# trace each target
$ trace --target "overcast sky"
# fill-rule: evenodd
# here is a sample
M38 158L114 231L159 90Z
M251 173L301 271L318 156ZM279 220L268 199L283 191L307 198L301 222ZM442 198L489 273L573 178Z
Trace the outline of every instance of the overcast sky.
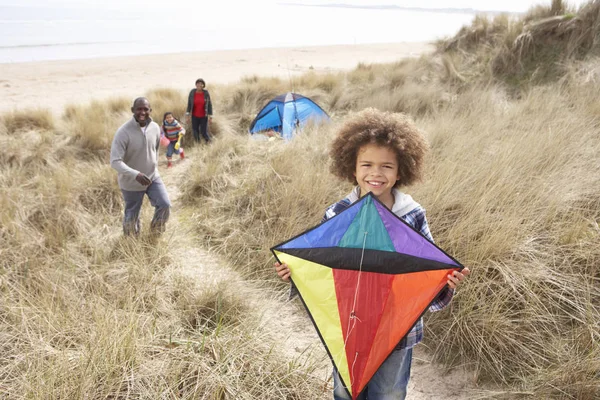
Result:
M141 10L146 7L167 9L175 13L184 13L188 10L219 8L227 8L231 10L235 8L246 9L256 8L265 5L271 5L285 3L324 4L381 5L395 5L409 7L440 8L471 8L481 10L494 10L514 12L527 11L532 5L543 4L550 4L550 0L429 0L251 0L215 0L208 2L196 0L170 0L166 2L162 0L147 0L143 1L137 0L0 0L0 5L23 6L36 6L57 8L66 7L88 8L93 7L109 8L127 10ZM576 6L588 2L585 0L571 0L566 3Z
M536 1L532 0L454 0L450 1L446 0L301 0L297 1L291 0L285 0L291 2L295 2L309 4L316 4L339 3L358 5L393 5L409 7L438 8L471 8L481 10L491 10L510 11L514 12L525 11L533 5L542 4L550 4L551 0L540 0ZM578 5L587 2L583 0L565 2L568 4ZM283 0L278 1L283 3Z

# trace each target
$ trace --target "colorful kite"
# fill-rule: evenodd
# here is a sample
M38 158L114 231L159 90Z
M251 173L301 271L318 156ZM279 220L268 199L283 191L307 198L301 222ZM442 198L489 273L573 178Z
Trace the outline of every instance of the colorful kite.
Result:
M411 329L447 283L447 275L463 268L461 264L408 225L369 193L331 219L271 249L277 260L288 265L291 272L292 279L329 355L337 370L344 386L353 399L357 398L377 370Z

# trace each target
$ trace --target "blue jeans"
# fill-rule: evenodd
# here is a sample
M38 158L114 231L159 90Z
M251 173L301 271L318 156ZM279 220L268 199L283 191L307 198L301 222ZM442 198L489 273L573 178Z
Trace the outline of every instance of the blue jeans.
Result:
M151 230L157 233L161 233L165 230L165 225L169 218L171 204L165 187L161 179L157 178L143 191L133 191L121 190L125 203L125 207L123 223L124 235L139 235L141 226L139 215L142 206L144 195L148 195L151 205L155 207L155 212L151 224Z
M166 152L166 156L167 158L171 158L173 154L179 155L180 153L180 149L176 150L175 149L175 144L178 142L176 141L171 141L168 146Z
M408 349L395 350L381 366L373 376L357 400L404 400L406 396L410 373L412 358L412 348ZM334 389L333 396L334 400L351 400L351 399L341 383L335 368L333 374Z

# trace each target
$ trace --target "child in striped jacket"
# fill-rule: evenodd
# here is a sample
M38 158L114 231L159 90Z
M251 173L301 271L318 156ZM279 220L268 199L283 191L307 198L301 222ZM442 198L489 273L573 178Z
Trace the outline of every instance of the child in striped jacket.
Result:
M426 155L429 148L424 135L406 115L384 112L370 108L354 114L339 129L331 145L331 172L337 177L355 184L352 192L343 199L327 208L322 222L332 218L370 192L390 210L428 240L433 242L423 207L400 189L418 181L423 178ZM423 339L423 322L420 318L382 365L377 370L363 391L355 400L380 400L389 399L402 400L406 397L412 360L412 349ZM471 272L465 267L461 272L456 271L448 275L447 285L434 300L429 307L429 311L438 311L446 307L452 299L456 288ZM333 400L351 400L335 368L333 374L334 393ZM275 268L280 278L285 281L290 281L291 271L287 265L276 263ZM291 286L290 297L298 293L295 287Z
M167 168L172 168L172 158L173 154L179 155L181 160L185 158L183 148L181 148L181 140L186 131L181 124L174 117L172 112L166 112L164 115L162 127L162 134L169 140L169 144L167 147L166 155L167 161Z

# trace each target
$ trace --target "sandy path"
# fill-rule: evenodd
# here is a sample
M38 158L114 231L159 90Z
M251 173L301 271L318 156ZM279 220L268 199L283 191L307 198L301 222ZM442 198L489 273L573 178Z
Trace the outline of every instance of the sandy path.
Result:
M318 377L330 385L331 366L329 360L313 327L305 312L295 302L286 302L284 297L257 287L251 282L243 281L241 277L222 260L201 247L194 239L195 235L191 224L181 217L180 191L176 179L194 165L194 152L190 151L183 162L174 162L174 167L168 170L161 164L161 175L167 187L173 206L173 211L167 234L171 235L172 251L175 260L174 267L166 273L186 276L196 281L199 289L224 281L233 286L238 294L252 303L252 307L262 319L261 326L268 326L270 331L276 332L278 338L286 338L279 343L280 351L285 352L292 358L312 357L318 366ZM412 400L446 399L457 400L472 399L475 392L468 374L463 369L458 369L449 374L444 374L439 366L433 365L421 346L417 346L414 356L407 399ZM322 399L332 399L329 392Z
M157 87L165 87L183 90L190 90L198 77L204 78L208 85L234 82L245 76L251 75L287 77L291 74L299 74L309 70L322 71L332 71L353 68L360 62L372 63L391 62L407 57L415 57L432 50L432 45L417 42L384 44L326 46L219 51L77 60L0 64L0 111L35 107L48 108L60 114L66 104L86 102L124 95L133 98Z

